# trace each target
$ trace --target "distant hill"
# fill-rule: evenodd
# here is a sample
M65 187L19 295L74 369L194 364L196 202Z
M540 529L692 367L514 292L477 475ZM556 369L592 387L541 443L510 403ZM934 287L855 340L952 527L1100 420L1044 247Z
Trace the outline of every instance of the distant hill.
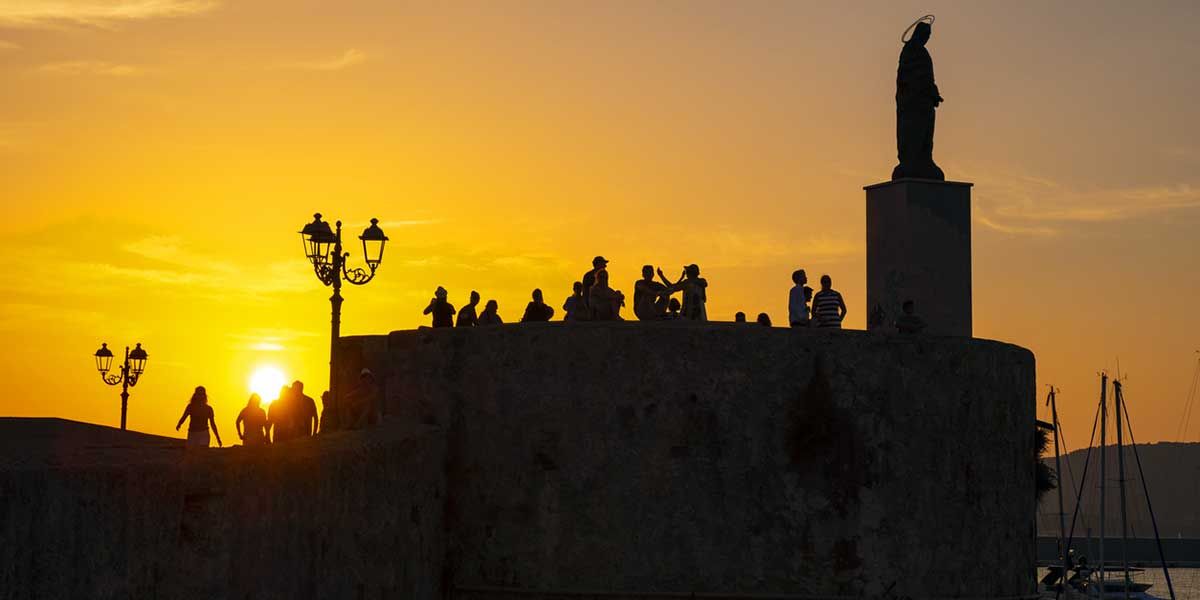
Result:
M1164 538L1200 538L1200 443L1159 443L1137 445L1160 534ZM1130 537L1153 537L1153 532L1133 451L1127 447L1125 453L1126 488ZM1075 533L1076 538L1085 537L1090 527L1094 536L1099 536L1099 482L1100 452L1093 450ZM1115 445L1105 449L1108 489L1105 537L1120 537L1117 452ZM1064 501L1068 531L1075 504L1075 491L1082 477L1087 450L1079 450L1063 457L1063 472L1059 479L1064 485ZM1038 515L1038 534L1042 536L1057 535L1059 526L1056 490L1043 496ZM1053 449L1043 458L1048 465L1054 466Z

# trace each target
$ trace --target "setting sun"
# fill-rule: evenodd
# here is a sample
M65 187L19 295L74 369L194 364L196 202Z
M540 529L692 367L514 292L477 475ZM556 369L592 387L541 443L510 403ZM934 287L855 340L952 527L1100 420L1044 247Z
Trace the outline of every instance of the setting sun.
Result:
M250 390L260 396L263 404L267 404L277 397L279 391L286 383L286 378L282 371L278 368L273 366L260 366L254 371L249 380L249 384Z

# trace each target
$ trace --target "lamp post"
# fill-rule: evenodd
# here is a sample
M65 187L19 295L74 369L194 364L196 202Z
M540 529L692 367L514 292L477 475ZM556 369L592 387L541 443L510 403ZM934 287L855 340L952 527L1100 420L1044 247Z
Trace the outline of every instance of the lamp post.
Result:
M331 306L331 332L329 388L330 394L335 397L334 390L334 363L340 331L340 314L343 299L340 292L343 280L354 285L364 285L372 280L381 262L385 244L388 239L378 224L378 219L372 218L371 224L359 237L363 247L363 256L368 269L360 267L352 268L347 267L346 259L350 256L350 252L343 252L342 241L342 221L336 221L336 231L331 230L329 223L322 220L322 214L316 213L312 222L304 226L301 232L305 253L311 264L318 279L326 286L334 288L330 298Z
M102 343L102 347L94 354L97 369L105 383L111 386L122 385L121 400L121 413L120 426L122 430L126 430L127 409L129 394L128 389L135 386L144 371L148 356L139 343L132 351L126 345L124 360L117 373L109 373L114 357L112 351L108 349L106 343Z

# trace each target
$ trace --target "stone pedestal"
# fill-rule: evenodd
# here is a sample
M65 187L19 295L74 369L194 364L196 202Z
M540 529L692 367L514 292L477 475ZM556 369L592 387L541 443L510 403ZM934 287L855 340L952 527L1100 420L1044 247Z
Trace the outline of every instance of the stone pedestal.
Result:
M895 332L894 323L905 300L914 300L916 315L926 321L926 334L964 336L972 336L972 280L970 183L916 179L901 179L866 186L867 286L868 328Z

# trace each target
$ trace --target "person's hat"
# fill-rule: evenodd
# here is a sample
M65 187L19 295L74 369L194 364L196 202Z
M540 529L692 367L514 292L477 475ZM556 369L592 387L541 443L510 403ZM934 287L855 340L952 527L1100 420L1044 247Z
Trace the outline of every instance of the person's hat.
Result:
M609 262L602 256L596 256L591 263L595 266L605 265Z

